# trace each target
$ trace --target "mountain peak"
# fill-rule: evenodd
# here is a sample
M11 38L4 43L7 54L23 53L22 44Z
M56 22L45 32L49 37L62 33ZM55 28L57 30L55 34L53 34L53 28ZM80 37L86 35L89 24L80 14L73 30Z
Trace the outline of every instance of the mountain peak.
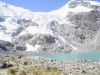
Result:
M73 1L94 1L92 0L70 0Z
M68 2L64 7L66 6L67 7L71 8L75 8L80 5L81 6L82 6L94 9L95 8L91 8L93 7L97 6L95 7L100 6L100 2L99 2L92 0L72 0Z
M4 2L0 2L0 7L3 6L3 7L7 7L9 4Z
M59 9L52 11L50 12L61 17L65 17L69 12L77 13L82 12L90 12L92 10L100 10L100 2L99 2L92 0L70 0L69 2ZM81 10L82 9L84 10Z

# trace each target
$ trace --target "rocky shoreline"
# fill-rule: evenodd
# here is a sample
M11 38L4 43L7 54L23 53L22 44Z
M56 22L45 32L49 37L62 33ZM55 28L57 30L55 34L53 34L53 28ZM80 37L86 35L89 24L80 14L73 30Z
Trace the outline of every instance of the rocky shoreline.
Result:
M87 61L82 59L78 59L74 61L59 61L48 59L38 59L38 60L26 58L22 56L18 55L11 54L7 53L3 53L1 54L0 52L0 75L100 75L100 62L99 60L95 62Z

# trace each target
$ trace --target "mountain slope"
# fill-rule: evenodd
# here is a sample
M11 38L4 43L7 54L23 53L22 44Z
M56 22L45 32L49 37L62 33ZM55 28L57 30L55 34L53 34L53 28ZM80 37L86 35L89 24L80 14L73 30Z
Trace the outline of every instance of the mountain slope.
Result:
M99 48L100 39L99 41L100 17L100 3L95 1L89 0L71 0L64 6L59 9L49 12L32 12L26 9L20 8L21 7L16 7L12 5L6 3L0 2L0 37L1 35L0 40L1 40L0 44L0 48L3 49L2 46L5 47L6 51L33 51L43 53L43 52L52 53L65 53L73 51L88 51L100 49Z

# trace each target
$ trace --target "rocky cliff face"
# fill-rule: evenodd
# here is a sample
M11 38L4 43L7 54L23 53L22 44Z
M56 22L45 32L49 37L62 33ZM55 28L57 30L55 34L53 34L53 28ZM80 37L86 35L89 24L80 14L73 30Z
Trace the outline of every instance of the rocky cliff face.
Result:
M0 3L1 8L0 9L0 49L10 52L23 51L45 52L54 53L68 53L74 51L85 51L100 50L100 9L100 3L95 1L89 0L71 0L73 1L69 1L66 5L59 9L50 12L44 13L45 12L40 12L34 13L36 12L31 12L28 10L18 7L12 6L12 5L1 2Z

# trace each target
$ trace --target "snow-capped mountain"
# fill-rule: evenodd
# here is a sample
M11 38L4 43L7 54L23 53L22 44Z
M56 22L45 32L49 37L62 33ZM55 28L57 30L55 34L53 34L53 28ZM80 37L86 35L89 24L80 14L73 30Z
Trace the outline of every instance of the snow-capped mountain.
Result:
M3 46L7 45L5 49L7 50L11 50L11 49L16 51L20 50L29 51L46 52L57 53L65 53L70 52L75 50L80 51L98 50L100 46L99 44L100 42L99 38L100 28L100 2L95 1L91 0L71 0L65 5L59 9L51 11L52 12L32 12L26 9L20 7L16 7L7 3L1 2L0 3L0 41L1 39L0 46L2 50L2 44Z

